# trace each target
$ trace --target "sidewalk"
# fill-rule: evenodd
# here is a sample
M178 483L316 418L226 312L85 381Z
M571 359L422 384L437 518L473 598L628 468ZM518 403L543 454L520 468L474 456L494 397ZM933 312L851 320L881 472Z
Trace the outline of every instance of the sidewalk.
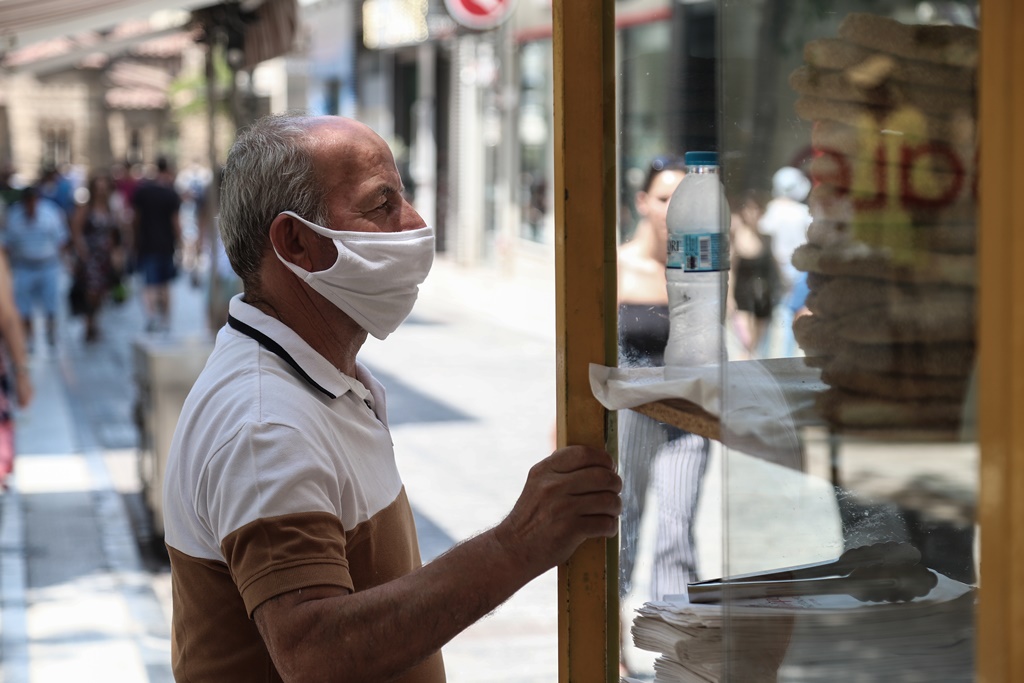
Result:
M17 458L11 487L0 500L0 623L4 683L67 681L171 683L168 620L140 551L141 512L130 508L137 503L138 480L134 468L136 434L132 416L134 393L131 363L131 344L143 326L140 304L134 298L119 306L108 305L103 314L103 340L87 347L82 341L81 321L62 319L55 349L37 338L30 364L36 394L32 406L16 415ZM174 329L184 333L198 331L199 318L192 313L198 293L183 285L176 290Z

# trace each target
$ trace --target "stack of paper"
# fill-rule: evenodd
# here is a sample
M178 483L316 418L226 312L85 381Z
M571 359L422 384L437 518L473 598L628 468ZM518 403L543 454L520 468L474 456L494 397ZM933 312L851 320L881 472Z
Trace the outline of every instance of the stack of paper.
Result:
M688 604L683 600L646 603L638 612L631 631L637 647L662 654L655 663L656 683L714 683L718 681L823 683L841 680L847 683L874 682L973 682L973 631L975 591L970 587L936 573L937 584L926 596L902 603L867 603L843 594L752 599L718 604Z

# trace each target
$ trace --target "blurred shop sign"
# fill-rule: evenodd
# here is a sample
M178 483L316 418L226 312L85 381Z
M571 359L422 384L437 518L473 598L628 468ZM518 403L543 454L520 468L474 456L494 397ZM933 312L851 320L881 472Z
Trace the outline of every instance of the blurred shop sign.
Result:
M449 17L436 13L429 13L429 0L365 0L362 5L363 23L363 43L369 49L383 49L421 43L428 40L445 38L455 33L456 25Z
M471 29L483 30L495 28L508 19L515 7L516 0L445 0L445 4L451 16L458 24Z

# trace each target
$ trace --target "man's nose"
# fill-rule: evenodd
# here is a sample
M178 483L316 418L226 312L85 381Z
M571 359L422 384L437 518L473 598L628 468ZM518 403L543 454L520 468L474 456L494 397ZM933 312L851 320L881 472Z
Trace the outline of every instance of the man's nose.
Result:
M400 230L403 231L418 229L426 226L426 222L415 209L410 202L405 201L405 206L403 210Z

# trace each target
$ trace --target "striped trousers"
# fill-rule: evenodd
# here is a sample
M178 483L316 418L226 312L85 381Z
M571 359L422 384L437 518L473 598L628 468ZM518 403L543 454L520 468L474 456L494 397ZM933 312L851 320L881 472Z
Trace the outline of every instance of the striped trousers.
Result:
M696 558L693 529L694 517L707 464L710 444L706 438L680 430L630 410L622 410L618 412L619 470L623 480L623 510L620 520L620 595L625 595L632 585L641 525L649 489L657 495L657 521L651 581L651 599L660 600L664 595L685 593L687 583L696 579Z

